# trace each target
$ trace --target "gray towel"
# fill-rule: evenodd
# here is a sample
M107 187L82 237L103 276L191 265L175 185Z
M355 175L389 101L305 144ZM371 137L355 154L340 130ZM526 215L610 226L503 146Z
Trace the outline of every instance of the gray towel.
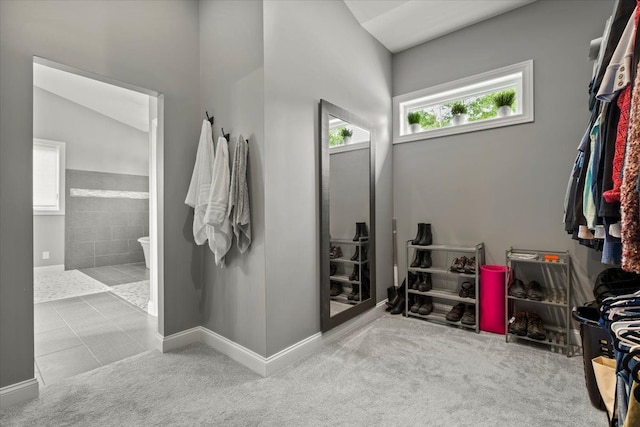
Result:
M235 147L232 168L228 210L228 214L237 240L238 252L243 253L247 250L251 243L250 211L247 178L248 152L248 144L244 139L242 135L240 135Z

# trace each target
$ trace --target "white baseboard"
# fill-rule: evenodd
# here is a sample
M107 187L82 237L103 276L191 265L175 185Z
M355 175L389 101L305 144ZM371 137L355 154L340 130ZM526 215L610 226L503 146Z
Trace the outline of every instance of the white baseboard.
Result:
M384 313L384 307L386 300L377 304L375 308L366 312L355 318L348 321L326 333L318 332L292 345L269 357L265 357L223 336L204 327L200 326L165 337L158 334L157 349L163 353L181 348L194 343L203 343L226 355L235 361L264 377L268 376L321 348L325 344L335 340L356 328L365 325Z
M64 272L64 266L65 265L62 264L58 265L44 266L38 267L34 267L34 273L42 274L53 273L57 273Z
M36 377L28 380L1 388L0 389L0 409L3 409L13 405L29 401L39 397L39 385Z

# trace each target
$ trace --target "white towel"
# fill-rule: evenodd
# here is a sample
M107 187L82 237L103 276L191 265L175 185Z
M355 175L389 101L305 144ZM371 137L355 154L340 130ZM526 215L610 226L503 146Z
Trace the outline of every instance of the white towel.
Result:
M202 245L213 236L213 229L207 225L206 212L210 197L213 174L214 156L211 124L206 120L204 120L202 126L199 142L197 150L195 164L185 203L194 208L193 233L196 244Z
M213 226L213 239L209 239L209 246L215 257L216 265L224 267L224 258L231 246L233 237L231 224L227 214L229 195L230 178L228 144L224 137L219 137L217 144L215 158L213 165L213 176L207 209L205 215L207 224Z
M240 136L235 147L232 168L228 211L233 230L237 240L238 252L243 253L247 250L251 243L250 209L247 179L248 151L248 144L240 134Z

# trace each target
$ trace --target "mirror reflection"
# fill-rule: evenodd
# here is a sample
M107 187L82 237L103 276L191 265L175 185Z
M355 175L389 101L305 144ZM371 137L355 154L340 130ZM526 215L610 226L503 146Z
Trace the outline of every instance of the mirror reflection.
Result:
M330 317L340 313L371 298L370 270L368 257L369 247L370 203L370 132L340 118L329 115L329 193L330 271L329 282L325 285L330 287Z

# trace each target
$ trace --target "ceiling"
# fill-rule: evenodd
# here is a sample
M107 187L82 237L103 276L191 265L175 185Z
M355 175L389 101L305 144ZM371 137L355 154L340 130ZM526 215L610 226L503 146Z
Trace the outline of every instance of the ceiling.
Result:
M344 0L344 2L362 26L385 46L393 54L425 42L531 3L536 0Z
M149 96L141 93L50 67L34 62L33 85L99 113L144 132L149 132Z

